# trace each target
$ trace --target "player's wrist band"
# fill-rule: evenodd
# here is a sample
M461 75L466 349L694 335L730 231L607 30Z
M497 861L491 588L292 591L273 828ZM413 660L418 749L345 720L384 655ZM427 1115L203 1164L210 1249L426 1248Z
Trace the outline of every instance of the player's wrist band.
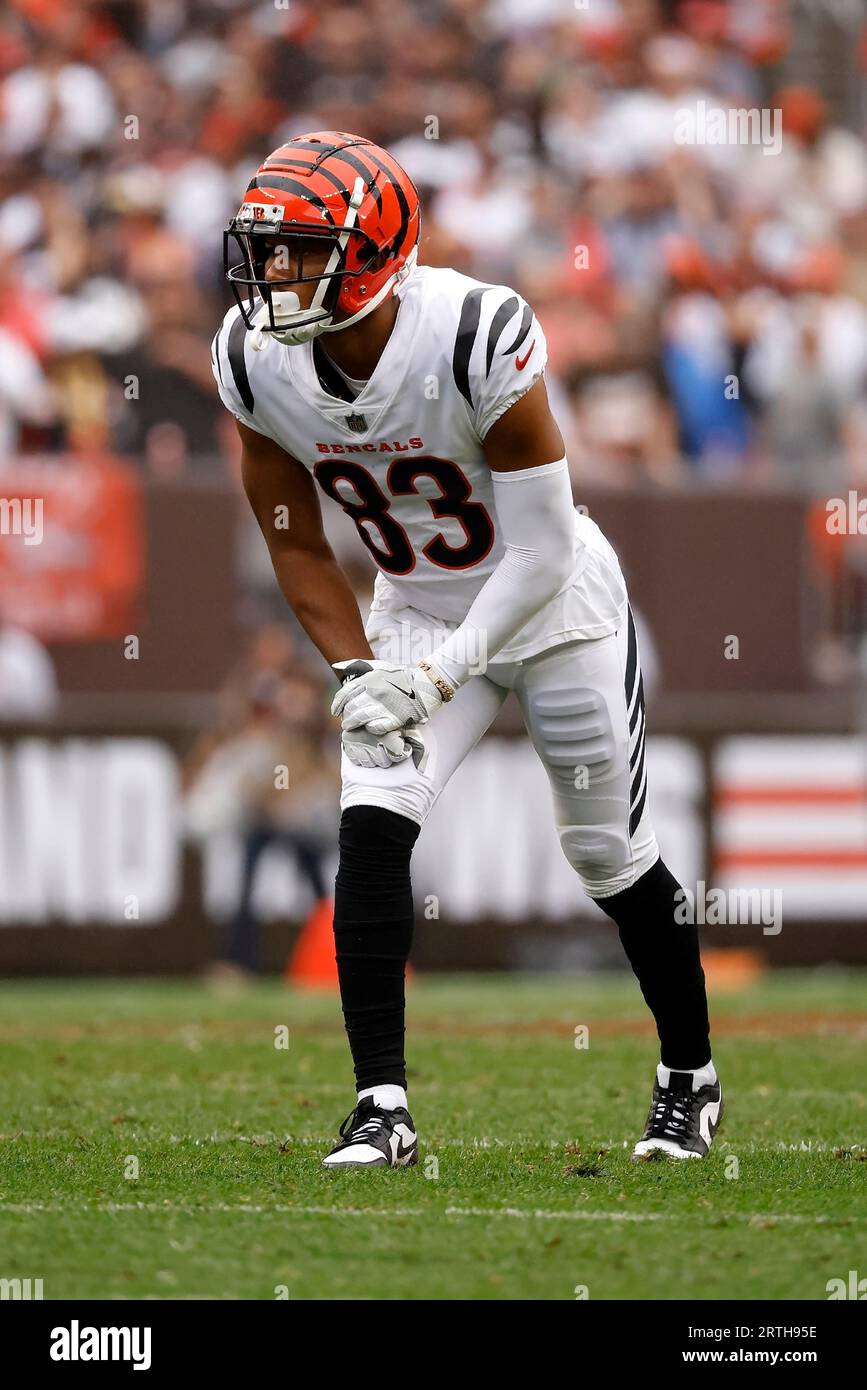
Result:
M418 667L428 678L434 684L444 703L450 701L454 696L455 690L429 662L422 660L417 663Z

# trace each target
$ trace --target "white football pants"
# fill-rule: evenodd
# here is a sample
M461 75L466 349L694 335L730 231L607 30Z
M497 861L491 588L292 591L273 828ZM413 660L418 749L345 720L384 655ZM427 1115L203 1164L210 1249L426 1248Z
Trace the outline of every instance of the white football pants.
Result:
M474 675L422 728L425 755L385 769L361 769L343 757L341 809L357 805L377 805L422 824L455 770L489 727L510 690L515 690L530 738L547 773L552 793L554 818L563 850L590 897L607 898L629 887L650 868L660 854L649 815L646 772L644 696L634 623L630 610L618 631L602 638L564 643L519 663L491 663L483 674ZM432 619L407 607L392 615L394 624L371 640L375 654L410 664L428 653L444 633L431 628Z

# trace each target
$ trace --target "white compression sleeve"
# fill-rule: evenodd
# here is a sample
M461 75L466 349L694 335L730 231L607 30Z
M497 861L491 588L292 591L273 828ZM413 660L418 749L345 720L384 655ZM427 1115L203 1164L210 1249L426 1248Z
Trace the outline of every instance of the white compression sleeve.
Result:
M576 555L574 508L566 458L543 466L509 472L492 472L498 527L506 552L477 595L461 625L431 654L429 660L455 688L465 682L482 653L489 660L548 602L560 592L574 570Z

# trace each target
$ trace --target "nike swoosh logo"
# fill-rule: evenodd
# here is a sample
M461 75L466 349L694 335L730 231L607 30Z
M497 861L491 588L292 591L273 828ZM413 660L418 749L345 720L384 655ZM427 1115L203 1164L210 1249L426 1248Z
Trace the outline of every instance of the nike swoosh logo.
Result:
M533 351L535 344L535 340L533 340L526 354L522 359L516 355L515 364L518 371L523 370L527 363Z
M409 1136L410 1142L404 1143L404 1134L399 1133L397 1126L390 1136L393 1162L398 1163L411 1153L416 1142L417 1136L405 1126L399 1126Z
M701 1112L699 1128L700 1135L709 1147L719 1122L720 1101L706 1103Z

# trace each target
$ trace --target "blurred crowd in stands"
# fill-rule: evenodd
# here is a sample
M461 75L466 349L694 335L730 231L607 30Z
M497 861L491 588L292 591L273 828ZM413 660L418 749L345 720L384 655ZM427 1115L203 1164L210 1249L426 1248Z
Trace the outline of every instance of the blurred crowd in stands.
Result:
M392 149L418 183L425 205L422 259L518 287L536 307L549 338L551 387L576 479L616 486L689 480L781 482L824 494L856 477L867 443L867 154L864 142L867 25L858 6L803 6L792 0L141 0L10 0L0 19L0 453L108 450L135 459L152 477L232 470L237 441L210 378L209 343L228 301L222 278L222 231L257 163L282 140L308 129L360 131ZM782 144L772 152L760 143L683 143L677 133L681 113L704 107L781 112ZM833 64L827 74L798 35L806 20L834 28L848 74L845 89Z

